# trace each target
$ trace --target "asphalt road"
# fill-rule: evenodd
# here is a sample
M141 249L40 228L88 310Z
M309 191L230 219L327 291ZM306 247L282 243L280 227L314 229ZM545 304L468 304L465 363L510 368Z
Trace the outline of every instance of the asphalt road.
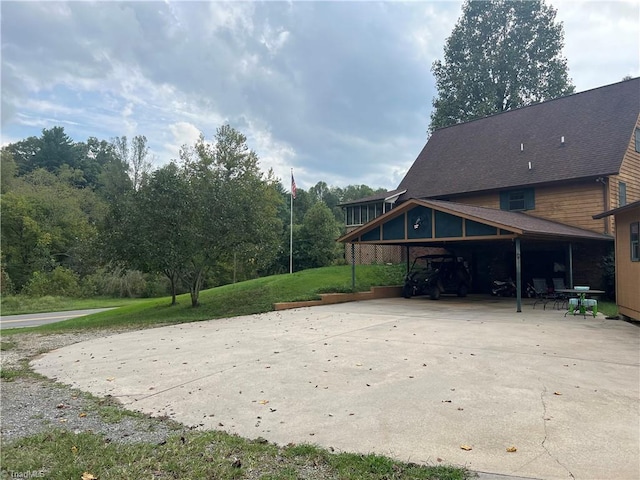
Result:
M0 316L0 329L14 328L31 327L52 323L100 312L112 309L110 308L100 308L98 309L90 309L59 312L39 313L5 316Z

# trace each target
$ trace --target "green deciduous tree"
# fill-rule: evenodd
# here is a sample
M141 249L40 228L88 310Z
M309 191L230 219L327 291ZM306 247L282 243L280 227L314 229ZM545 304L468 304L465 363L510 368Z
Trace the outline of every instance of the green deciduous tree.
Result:
M336 239L339 234L339 226L331 210L323 202L317 202L306 213L304 219L300 228L294 232L294 242L296 265L296 269L316 268L331 265L336 257Z
M246 262L268 262L268 256L275 255L278 234L282 227L276 215L279 200L273 179L264 176L259 168L257 154L248 148L244 135L227 124L217 129L213 144L207 143L202 135L192 148L183 148L180 154L191 191L191 202L188 222L190 243L189 260L183 271L183 279L189 288L193 307L199 304L199 293L206 275L213 268L221 264L232 262L234 253Z
M445 45L443 61L437 60L432 65L438 92L433 102L433 108L429 131L572 93L574 89L567 72L567 61L562 54L564 36L562 22L555 22L556 10L541 0L518 1L510 0L467 0L463 6L463 12Z
M14 179L10 191L2 194L2 212L1 223L2 251L5 256L6 269L16 288L20 289L35 271L50 271L58 265L62 265L79 273L84 273L91 263L93 258L92 243L97 234L97 225L104 213L104 205L91 189L78 189L73 187L64 179L41 168L33 171L28 175Z
M169 279L172 298L171 304L175 305L179 278L189 259L188 254L191 243L189 235L189 218L192 199L189 185L183 173L175 163L170 163L151 174L148 179L138 191L133 191L113 204L105 223L104 232L107 248L111 253L111 257L121 261L131 268L151 273L162 273Z
M131 181L134 189L139 189L145 177L151 170L151 163L148 158L149 149L147 145L147 138L143 135L137 135L129 142L126 136L119 137L115 137L112 142L113 148L116 156L122 164L127 165Z

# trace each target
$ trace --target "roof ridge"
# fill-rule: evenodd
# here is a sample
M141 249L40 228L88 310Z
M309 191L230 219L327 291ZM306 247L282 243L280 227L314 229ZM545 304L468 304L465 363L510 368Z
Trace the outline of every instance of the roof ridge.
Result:
M520 111L536 106L548 104L555 101L566 99L578 96L578 95L590 93L603 88L609 88L622 83L640 80L640 77L634 77L609 84L591 88L580 92L576 92L546 100L499 112L494 113L476 118L467 121L441 127L434 130L434 132L443 130L462 125L484 120L513 112Z

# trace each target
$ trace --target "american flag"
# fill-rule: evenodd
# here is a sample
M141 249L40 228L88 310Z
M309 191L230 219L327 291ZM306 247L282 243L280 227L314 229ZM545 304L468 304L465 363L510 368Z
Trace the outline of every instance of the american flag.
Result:
M291 177L291 193L294 200L296 197L296 185L293 174L292 172Z

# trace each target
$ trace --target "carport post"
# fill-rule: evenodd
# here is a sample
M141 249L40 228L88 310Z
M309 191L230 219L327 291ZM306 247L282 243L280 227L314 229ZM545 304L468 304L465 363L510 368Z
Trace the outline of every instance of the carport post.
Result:
M410 269L410 247L408 246L406 246L406 274L408 274Z
M515 241L516 253L516 284L517 294L516 292L517 300L517 312L521 312L521 250L520 239L516 237Z
M574 288L573 271L573 267L572 248L572 244L570 243L568 244L568 248L569 278L568 277L569 284L569 288Z
M355 264L355 244L351 242L351 247L352 267L352 291L355 292L356 281Z

